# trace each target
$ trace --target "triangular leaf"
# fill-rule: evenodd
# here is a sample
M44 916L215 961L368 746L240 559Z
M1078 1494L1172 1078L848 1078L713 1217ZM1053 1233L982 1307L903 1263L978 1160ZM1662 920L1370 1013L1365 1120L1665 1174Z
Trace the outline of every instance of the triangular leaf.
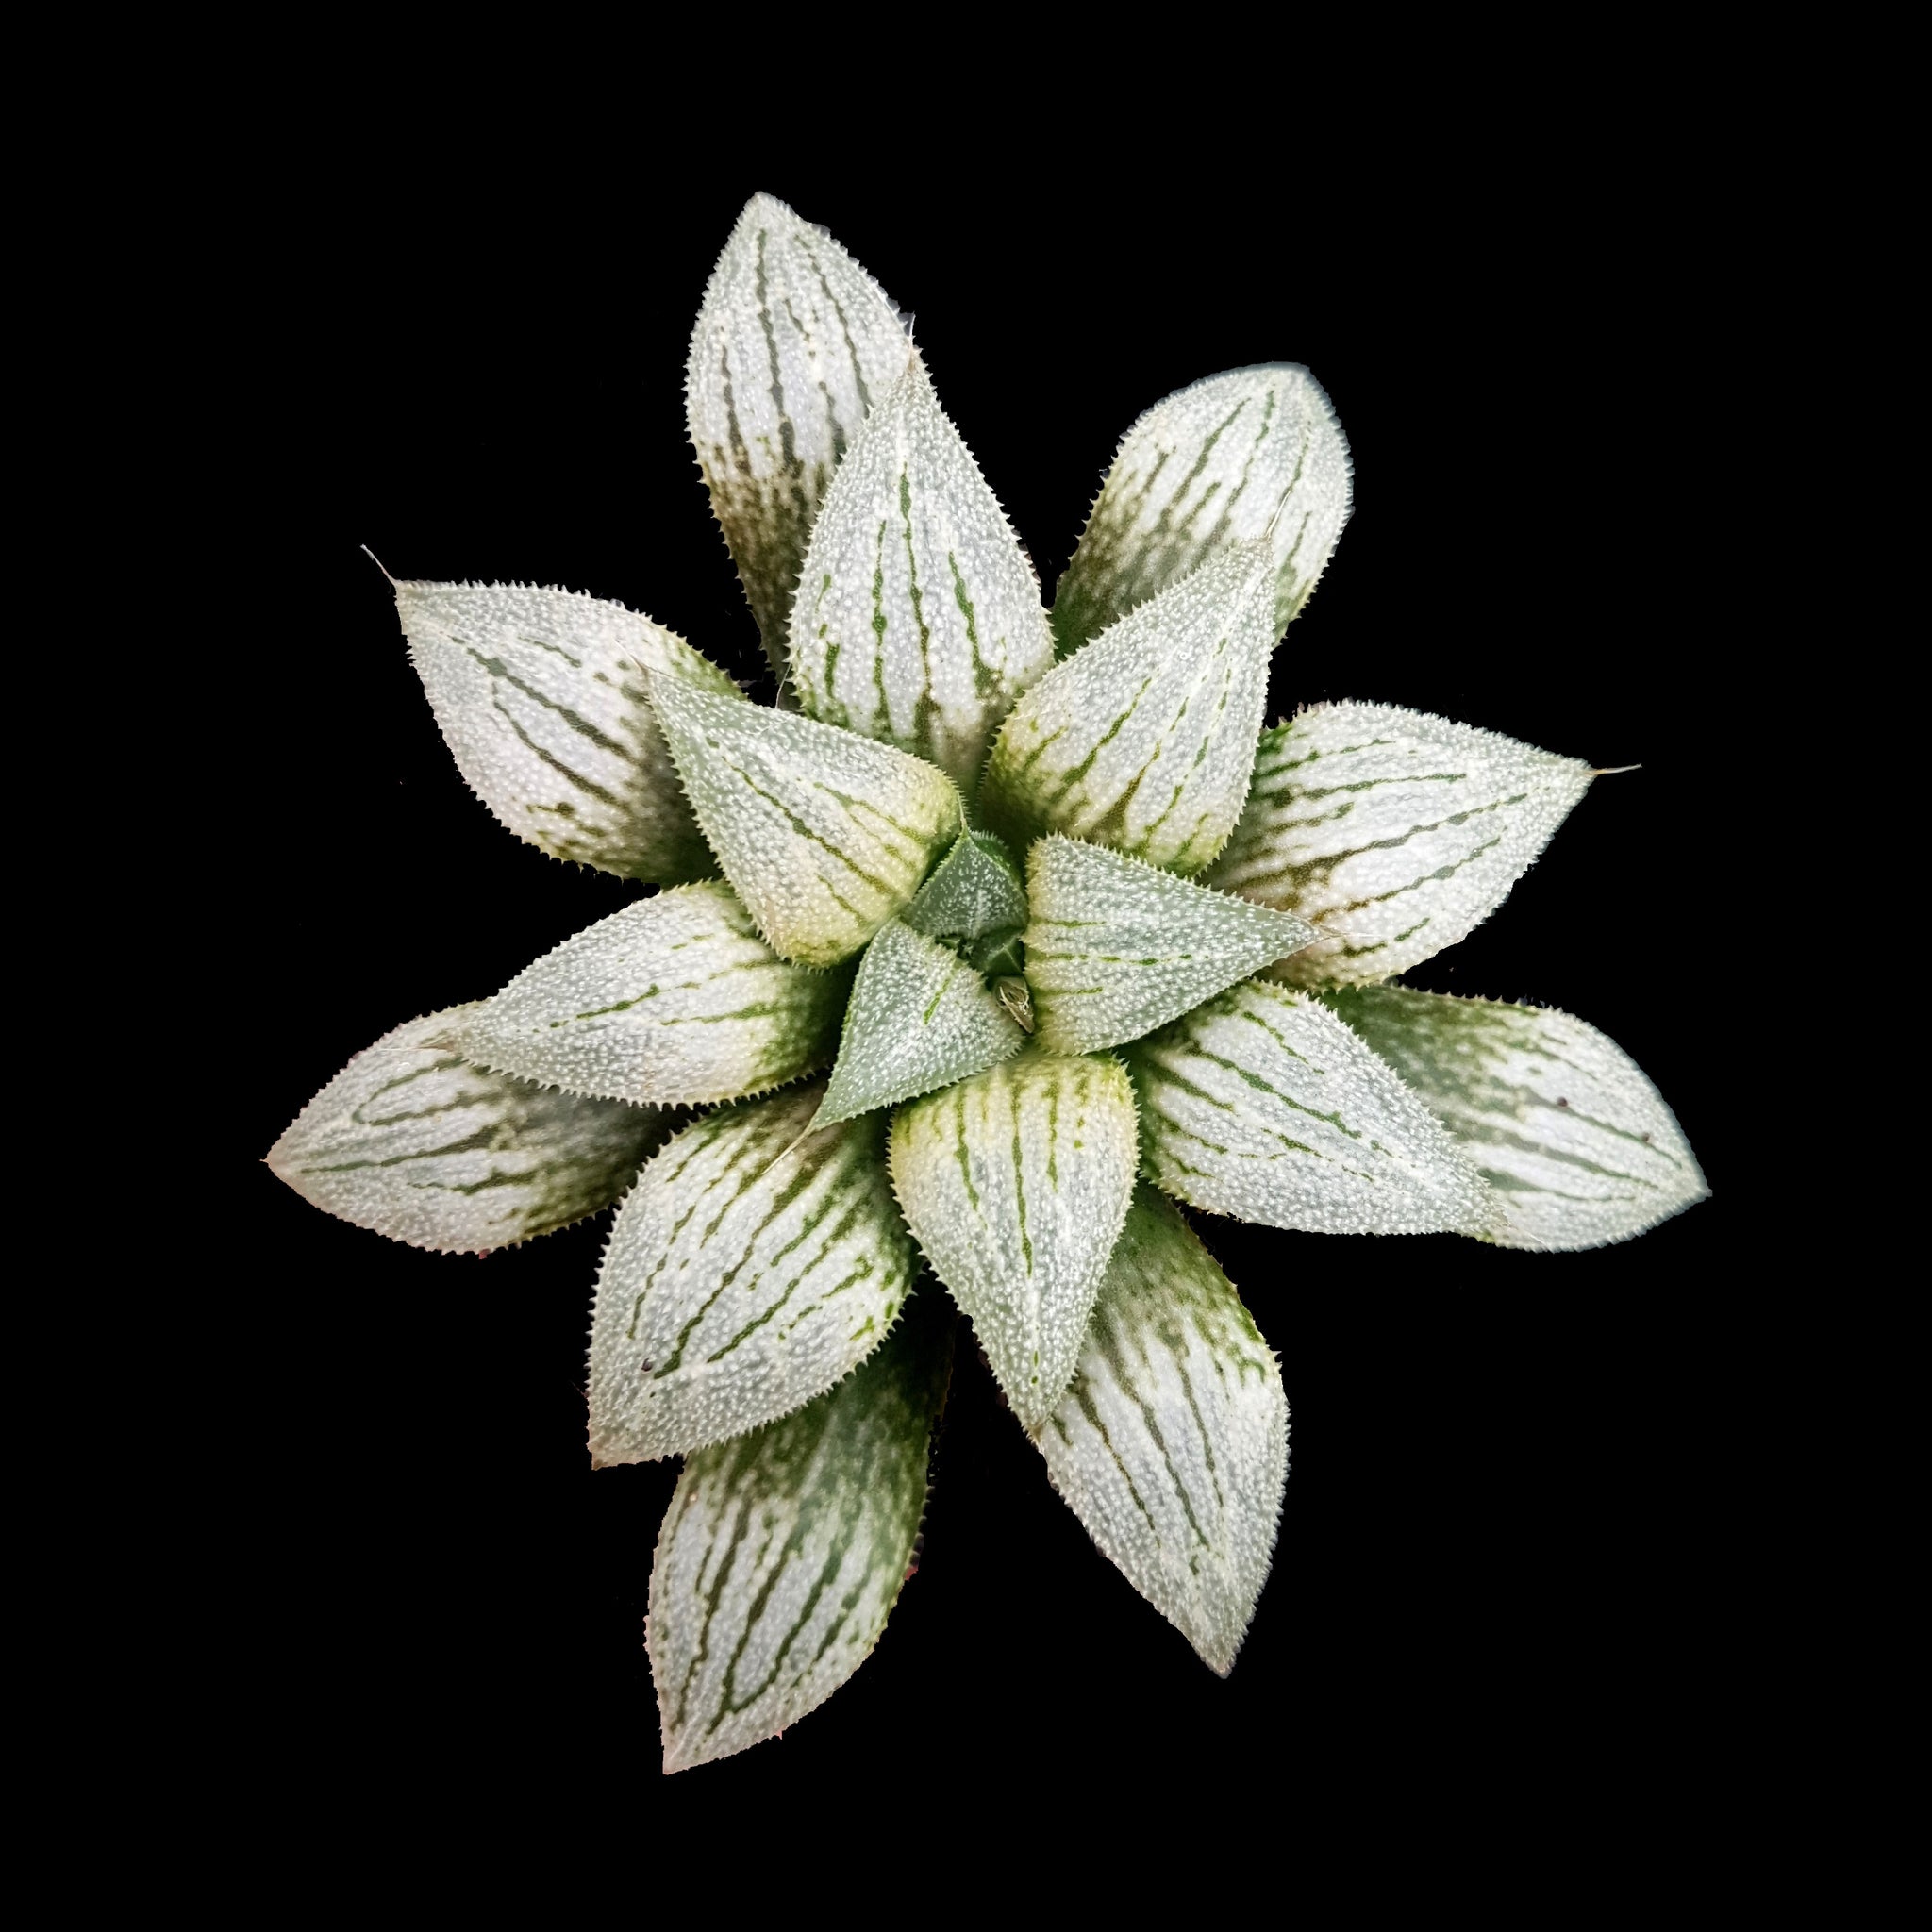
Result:
M656 1109L553 1092L469 1064L447 1045L450 1034L474 1008L458 1007L400 1025L354 1058L305 1108L266 1157L273 1171L311 1204L350 1223L418 1247L446 1252L482 1252L539 1236L594 1213L618 1198L674 1122Z
M651 1578L647 1638L661 1722L667 1773L730 1756L780 1732L827 1699L870 1655L912 1569L926 1496L928 1452L950 1376L952 1317L942 1296L929 1291L914 1299L904 1322L866 1363L831 1391L780 1423L697 1453L688 1459L660 1532Z
M911 343L891 303L870 275L829 236L769 195L758 194L743 208L707 287L691 345L686 386L689 430L708 489L775 671L784 679L789 612L811 528L838 465L867 414L905 368Z
M915 356L874 409L832 484L812 536L791 620L791 666L801 707L808 714L915 753L948 772L970 795L994 731L1016 696L1052 665L1054 644L1034 573L965 443L941 409L923 362Z
M1579 1249L1631 1238L1707 1196L1708 1188L1674 1115L1641 1069L1610 1040L1579 1019L1550 1009L1375 987L1340 991L1325 996L1332 1008L1431 1107L1487 1181L1494 1201L1488 1232L1502 1245L1557 1250Z
M1082 1054L1141 1037L1315 937L1313 928L1301 920L1207 889L1113 852L1057 836L1038 841L1027 854L1031 922L1024 932L1025 966L1041 1043L1057 1053Z
M599 1280L591 1355L591 1447L600 1465L654 1459L724 1440L789 1413L837 1382L874 1349L890 1329L910 1287L915 1257L890 1189L883 1158L884 1123L875 1120L808 1132L822 1091L816 1086L708 1114L675 1137L644 1169L617 1219Z
M744 908L726 885L714 881L668 891L598 922L537 961L473 1012L457 1036L462 1052L481 1064L575 1092L667 1105L716 1102L759 1092L824 1065L834 1054L849 976L794 965L779 958L759 939Z
M942 773L914 757L809 719L701 691L690 683L669 678L653 681L652 697L699 823L728 877L768 942L780 954L807 965L832 965L853 954L910 901L933 862L961 829L958 791Z
M1329 934L1276 969L1273 975L1301 984L1374 981L1406 971L1464 937L1495 909L1588 787L1591 769L1503 737L1402 708L1348 703L1314 708L1261 735L1250 800L1233 837L1208 876L1210 884L1307 917Z
M984 971L1018 971L1018 961L995 967L995 958L1018 937L1028 916L1025 890L1017 865L1002 841L989 834L971 829L958 840L903 914L904 923L913 930L959 946L966 957Z
M1327 397L1304 368L1286 364L1229 371L1175 392L1145 413L1127 432L1057 593L1052 618L1063 656L1195 570L1207 557L1232 541L1268 541L1275 588L1272 621L1276 639L1310 594L1351 511L1351 466L1346 443Z
M1165 1191L1200 1208L1277 1227L1324 1233L1480 1232L1492 1210L1487 1191L1439 1123L1389 1068L1320 1004L1278 986L1253 981L1232 988L1163 1032L1126 1050L1140 1101L1143 1172Z
M1107 1556L1223 1677L1230 1671L1269 1570L1287 1471L1288 1407L1278 1364L1231 1284L1174 1208L1143 1183L1138 1189L1103 1283L1072 1385L1037 1439L1055 1486Z
M395 586L401 624L439 724L465 780L508 829L554 856L627 876L666 883L711 876L716 869L682 793L645 694L646 673L662 672L724 693L736 693L730 679L675 635L616 604L563 591L524 586L404 582Z
M1072 1374L1095 1294L1131 1195L1136 1155L1134 1107L1126 1076L1113 1061L1028 1055L898 1109L893 1119L890 1163L899 1201L928 1261L968 1314L999 1382L1024 1424L1037 1427L1051 1413Z

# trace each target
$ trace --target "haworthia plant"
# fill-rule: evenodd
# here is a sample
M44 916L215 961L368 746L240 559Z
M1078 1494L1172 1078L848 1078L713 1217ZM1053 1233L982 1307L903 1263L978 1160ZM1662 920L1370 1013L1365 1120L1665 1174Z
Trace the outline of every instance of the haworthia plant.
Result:
M1456 1232L1496 1245L1563 1251L1632 1237L1703 1197L1703 1176L1663 1099L1608 1039L1564 1013L1416 992L1391 983L1490 916L1590 784L1588 764L1391 706L1335 703L1262 730L1271 655L1328 562L1351 507L1350 458L1332 408L1308 372L1288 363L1217 375L1151 408L1128 432L1047 614L1031 567L888 298L833 240L763 194L745 208L705 293L686 375L691 442L778 680L774 704L755 703L692 645L623 607L558 590L401 582L394 590L411 657L461 773L503 824L547 852L661 889L566 940L487 1000L399 1025L328 1083L270 1151L273 1171L327 1212L419 1247L473 1252L526 1240L622 1201L597 1286L588 1384L592 1464L685 1457L652 1572L648 1640L668 1771L740 1752L814 1710L868 1656L918 1558L931 1442L950 1376L958 1310L1069 1508L1127 1581L1224 1675L1246 1634L1274 1551L1287 1465L1287 1396L1274 1351L1176 1206L1320 1234Z

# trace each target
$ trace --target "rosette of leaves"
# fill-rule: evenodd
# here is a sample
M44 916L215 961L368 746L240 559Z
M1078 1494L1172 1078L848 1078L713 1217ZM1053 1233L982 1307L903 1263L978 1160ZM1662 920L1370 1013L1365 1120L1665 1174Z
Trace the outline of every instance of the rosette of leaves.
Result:
M423 1248L473 1252L529 1239L620 1202L596 1289L588 1386L594 1462L685 1458L655 1557L647 1632L669 1770L736 1753L815 1708L874 1647L920 1548L929 1446L951 1374L956 1307L1058 1490L1105 1554L1218 1673L1229 1671L1269 1568L1287 1466L1287 1407L1277 1360L1183 1209L1338 1235L1455 1231L1502 1245L1565 1250L1629 1238L1702 1196L1699 1169L1657 1092L1610 1040L1561 1012L1404 990L1398 976L1472 930L1533 860L1594 775L1585 763L1384 704L1333 704L1262 728L1270 658L1330 558L1350 509L1351 468L1340 425L1307 371L1286 363L1219 374L1156 405L1128 430L1049 612L1031 567L886 294L829 237L763 195L745 208L705 293L686 371L690 429L711 500L780 682L777 705L758 705L689 642L619 605L554 589L405 582L395 591L411 656L462 775L504 824L550 854L658 888L538 959L491 998L406 1023L349 1063L275 1143L274 1170L324 1209Z

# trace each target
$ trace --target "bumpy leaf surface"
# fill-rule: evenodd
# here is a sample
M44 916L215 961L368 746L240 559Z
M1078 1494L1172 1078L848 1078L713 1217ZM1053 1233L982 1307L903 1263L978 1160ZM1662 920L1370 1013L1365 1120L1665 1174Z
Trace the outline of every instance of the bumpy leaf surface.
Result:
M1136 1153L1134 1107L1126 1076L1114 1062L1030 1054L898 1109L891 1129L891 1173L899 1200L928 1261L968 1314L998 1380L1024 1424L1036 1428L1052 1412L1073 1372L1089 1315L1132 1191Z
M1195 569L1207 557L1231 541L1266 540L1275 583L1273 620L1276 639L1311 592L1340 536L1351 508L1351 466L1345 441L1327 398L1307 371L1293 364L1228 371L1171 395L1138 420L1124 439L1056 596L1053 620L1061 653L1069 653Z
M1324 1233L1480 1232L1491 1209L1487 1191L1440 1124L1388 1067L1324 1007L1284 988L1252 980L1229 990L1161 1033L1126 1050L1140 1099L1143 1171L1163 1190L1198 1208L1267 1225Z
M1287 1471L1288 1406L1277 1363L1228 1280L1174 1208L1143 1183L1137 1191L1103 1283L1072 1385L1037 1439L1055 1485L1104 1552L1221 1675L1230 1671L1269 1570Z
M659 1536L650 1590L648 1644L658 1700L667 1773L725 1757L774 1735L824 1702L870 1655L907 1578L925 1502L928 1450L950 1374L952 1317L942 1296L931 1289L915 1298L904 1322L862 1367L829 1392L780 1423L702 1451L688 1459Z
M1377 980L1403 972L1464 937L1495 909L1582 794L1592 775L1589 767L1472 727L1396 708L1341 703L1312 710L1261 735L1249 802L1231 841L1208 874L1211 884L1307 917L1330 934L1277 967L1273 975L1302 984Z
M683 680L654 679L652 699L704 833L763 937L777 952L802 964L830 966L852 955L910 901L934 861L961 829L959 791L942 773L916 758L815 721L705 691Z
M878 285L834 240L768 195L758 194L743 209L707 288L691 345L686 388L690 433L710 496L776 673L785 676L787 626L794 590L813 524L839 463L869 411L902 372L912 350L904 327Z
M1018 846L1055 829L1177 872L1196 872L1220 853L1241 812L1262 719L1269 659L1275 639L1266 546L1249 542L1216 553L1198 572L1124 619L1030 689L999 731L983 783L981 802L989 826Z
M618 1197L674 1123L656 1109L557 1093L468 1064L446 1042L473 1008L455 1008L401 1025L358 1055L305 1108L266 1157L273 1171L307 1200L335 1216L414 1246L447 1252L481 1252L541 1235L600 1210Z
M1375 987L1340 991L1326 997L1334 1009L1441 1119L1491 1187L1494 1208L1488 1228L1499 1244L1557 1250L1583 1248L1631 1238L1706 1196L1705 1179L1674 1117L1641 1069L1610 1040L1585 1023L1555 1010Z
M816 1086L708 1114L677 1135L647 1165L618 1217L599 1280L591 1357L591 1450L599 1464L653 1459L724 1440L789 1413L833 1384L871 1353L889 1330L909 1288L915 1257L885 1173L882 1120L807 1132L822 1091Z
M982 970L1018 972L1018 955L1011 951L1029 916L1025 890L1018 866L1002 841L984 831L970 830L956 842L903 915L905 923L914 930L958 946Z
M704 689L736 694L729 677L674 634L616 604L563 591L525 586L404 582L395 586L400 621L438 723L465 780L505 826L553 856L624 875L668 883L705 877L716 870L683 795L644 691L650 672L688 679Z
M1052 636L1033 572L964 441L941 412L924 364L915 358L874 411L831 486L811 539L791 623L791 665L800 703L806 713L915 753L948 772L968 794L976 783L993 732L1017 695L1053 664Z
M1026 859L1031 919L1024 934L1026 970L1041 1042L1057 1053L1085 1053L1141 1037L1315 937L1307 922L1208 889L1096 846L1052 836L1034 844Z
M849 975L797 966L780 958L759 939L745 909L727 886L712 881L665 891L597 923L537 961L470 1015L457 1035L462 1052L481 1064L574 1092L666 1105L711 1102L759 1092L825 1064L834 1055Z

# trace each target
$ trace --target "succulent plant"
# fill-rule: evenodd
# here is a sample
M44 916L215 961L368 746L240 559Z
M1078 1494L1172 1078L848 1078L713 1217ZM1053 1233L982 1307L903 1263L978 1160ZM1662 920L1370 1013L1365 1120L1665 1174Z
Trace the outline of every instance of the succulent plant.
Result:
M1271 1563L1288 1462L1288 1411L1278 1362L1183 1209L1337 1235L1454 1231L1503 1245L1560 1251L1629 1238L1703 1196L1703 1177L1669 1110L1639 1069L1603 1034L1558 1011L1406 990L1398 980L1492 912L1597 774L1583 762L1380 703L1320 705L1263 730L1271 656L1321 577L1350 513L1351 460L1329 402L1305 368L1275 364L1216 375L1158 403L1128 429L1051 607L891 301L831 238L764 195L744 208L705 292L687 367L688 418L702 474L779 683L766 707L682 639L618 605L551 588L400 582L394 591L412 658L462 776L508 829L553 856L658 888L541 958L491 998L407 1022L352 1060L275 1142L274 1171L325 1211L427 1250L488 1252L620 1205L596 1285L588 1392L594 1463L686 1458L656 1550L647 1630L669 1770L739 1752L819 1706L872 1651L921 1548L929 1446L952 1375L957 1307L1053 1484L1105 1554L1221 1674L1232 1666Z

